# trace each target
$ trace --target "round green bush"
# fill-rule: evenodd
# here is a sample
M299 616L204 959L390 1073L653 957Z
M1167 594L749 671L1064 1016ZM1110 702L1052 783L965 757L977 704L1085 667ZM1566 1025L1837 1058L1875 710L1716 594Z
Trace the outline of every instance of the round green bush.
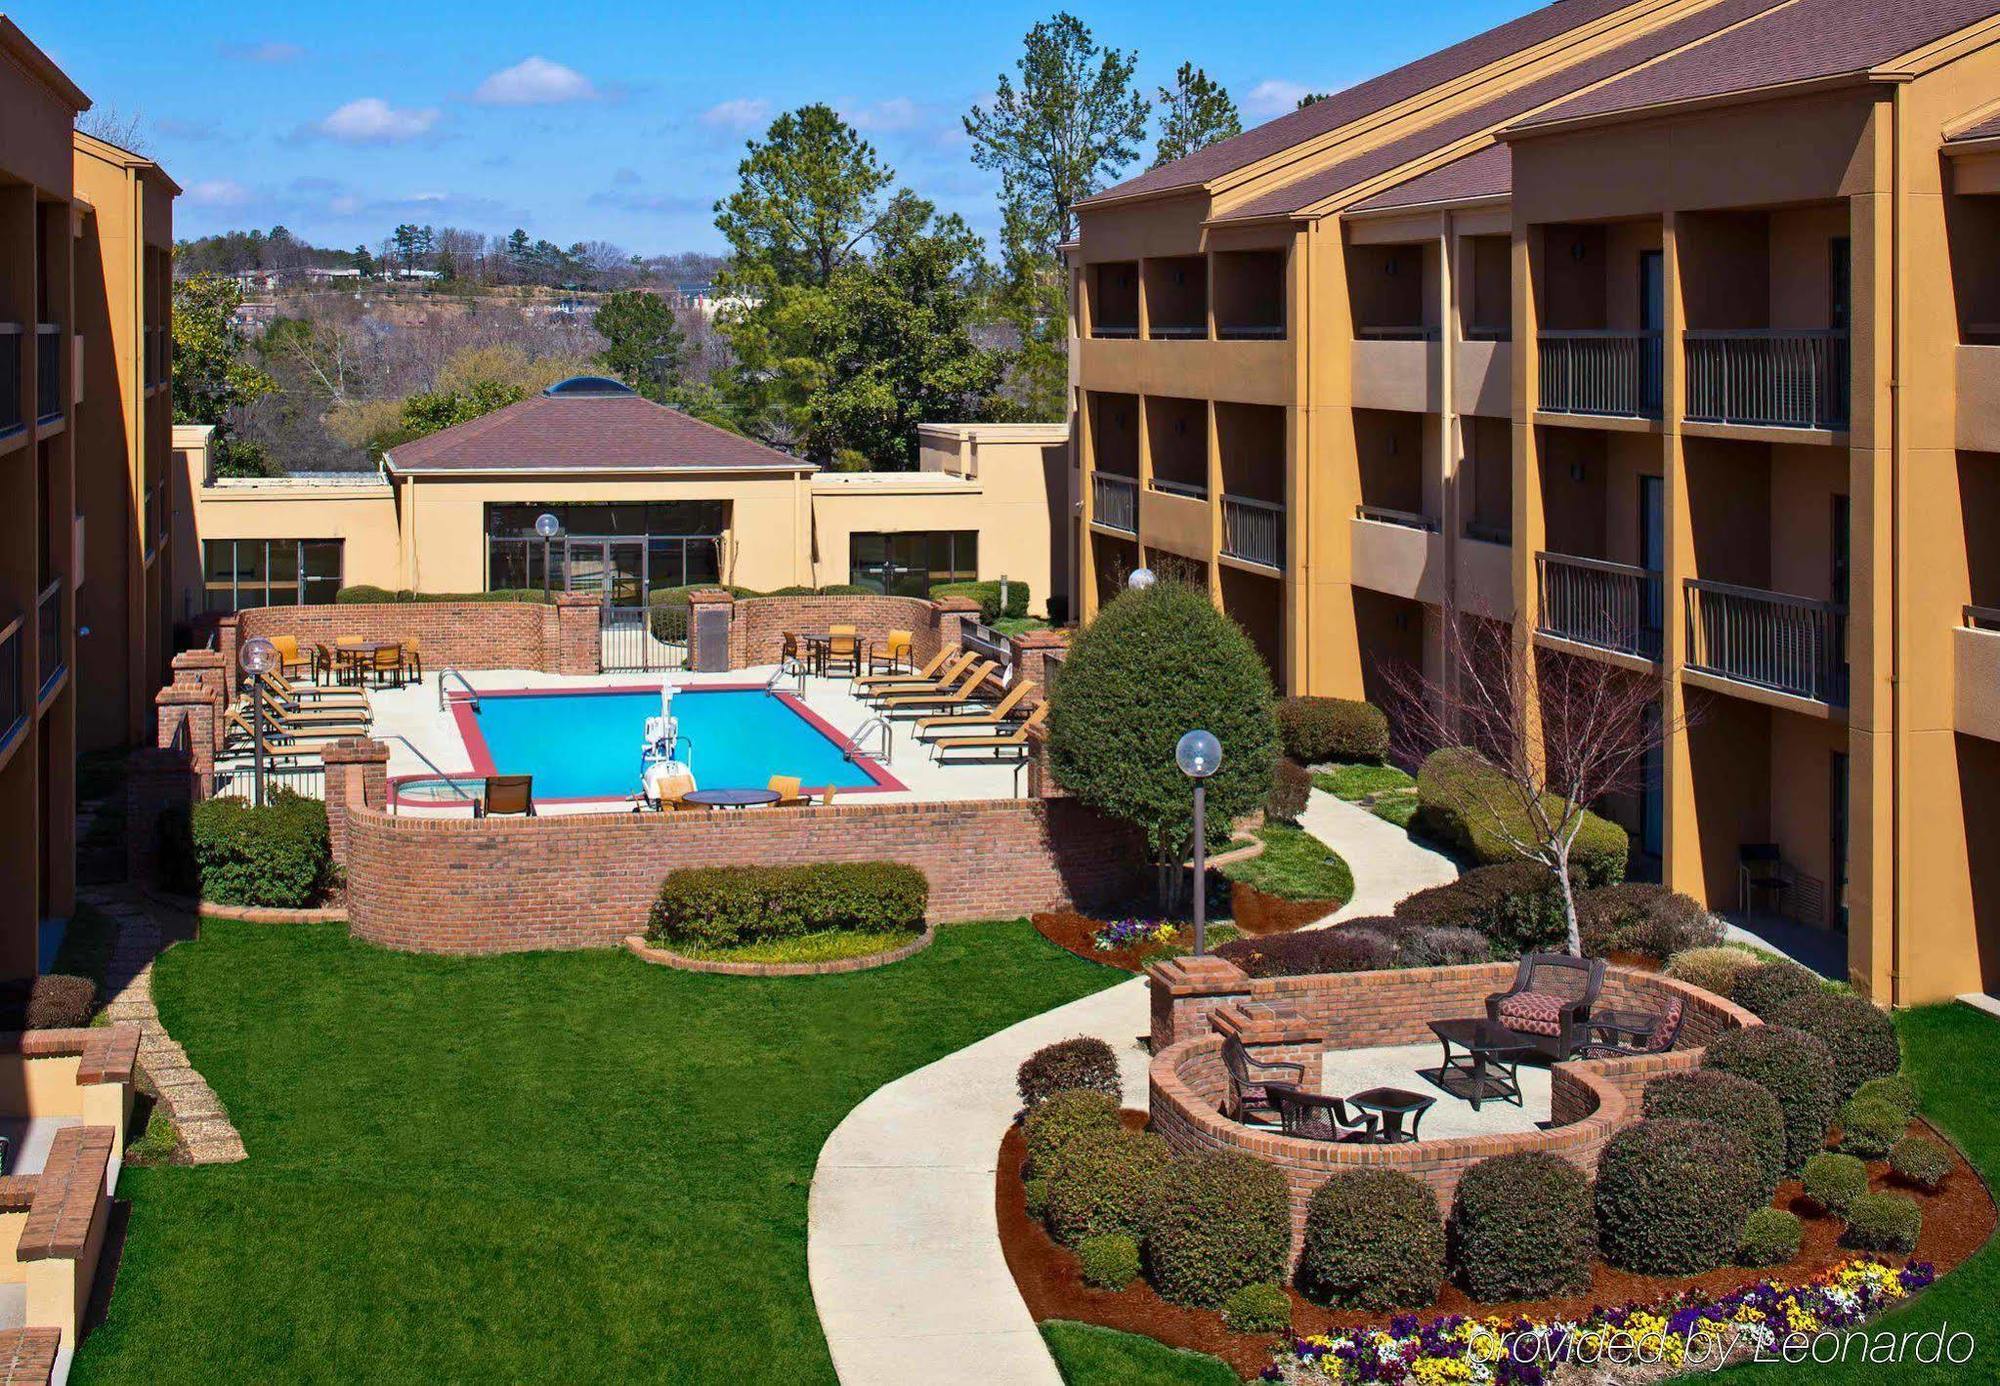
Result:
M1275 762L1271 787L1267 795L1264 807L1266 819L1277 822L1295 823L1307 807L1312 784L1311 774L1296 762L1286 758L1280 758Z
M1902 1073L1890 1076L1870 1079L1857 1088L1853 1095L1856 1100L1864 1098L1886 1102L1904 1115L1907 1120L1914 1120L1921 1112L1921 1096L1913 1080Z
M1740 1246L1746 1218L1760 1200L1761 1173L1754 1153L1741 1136L1708 1122L1681 1118L1641 1121L1615 1134L1600 1160L1594 1191L1599 1244L1605 1260L1618 1267L1646 1274L1697 1274L1731 1262Z
M1103 1092L1081 1089L1055 1093L1026 1115L1022 1124L1029 1172L1042 1178L1053 1177L1069 1149L1091 1133L1113 1132L1121 1129L1118 1101Z
M1025 1210L1028 1217L1039 1221L1044 1218L1046 1212L1049 1186L1049 1180L1042 1177L1029 1177L1023 1180Z
M1287 1332L1291 1327L1292 1301L1282 1286L1274 1283L1245 1285L1229 1295L1224 1302L1222 1312L1225 1325L1234 1332L1262 1334Z
M1900 1044L1892 1017L1866 999L1853 994L1829 992L1816 987L1812 992L1787 1000L1766 1017L1769 1021L1817 1036L1830 1049L1835 1065L1836 1091L1843 1099L1855 1094L1864 1082L1897 1074L1901 1064Z
M1767 1206L1754 1209L1746 1221L1737 1259L1741 1265L1756 1267L1776 1266L1788 1263L1798 1255L1802 1239L1802 1226L1797 1216L1785 1210Z
M1801 1170L1808 1158L1822 1150L1838 1101L1833 1085L1831 1054L1818 1038L1780 1026L1759 1025L1726 1032L1705 1048L1703 1068L1733 1074L1760 1084L1777 1100L1786 1121L1786 1173Z
M1719 997L1727 998L1737 977L1749 968L1761 965L1759 957L1746 949L1730 944L1711 947L1697 947L1677 953L1668 958L1665 970L1668 976L1705 990Z
M1325 697L1288 697L1278 705L1277 714L1281 741L1286 755L1304 766L1333 761L1356 762L1381 762L1391 749L1389 721L1381 709L1364 701Z
M1899 1139L1889 1152L1890 1169L1905 1182L1933 1193L1941 1188L1954 1170L1956 1162L1950 1150L1940 1142L1919 1134L1912 1133Z
M1626 882L1582 892L1577 901L1579 932L1586 956L1599 957L1615 953L1634 954L1660 962L1685 951L1720 943L1723 926L1705 907L1690 897L1653 883Z
M1789 1002L1820 991L1820 979L1808 969L1790 961L1765 962L1747 969L1737 976L1730 989L1729 999L1768 1022L1774 1022L1776 1011Z
M1147 1227L1161 1177L1172 1156L1162 1137L1149 1133L1120 1129L1081 1137L1060 1156L1050 1179L1045 1216L1051 1235L1062 1244L1075 1246L1090 1238L1117 1232L1140 1238Z
M1163 1175L1144 1246L1149 1277L1157 1292L1172 1303L1214 1308L1242 1285L1281 1280L1289 1257L1291 1221L1286 1180L1276 1168L1239 1152L1216 1150L1173 1160Z
M1899 1110L1887 1102L1871 1099L1853 1099L1842 1105L1838 1118L1841 1130L1839 1149L1867 1160L1883 1158L1905 1133L1909 1123Z
M716 948L837 929L872 932L922 928L928 906L928 881L921 870L898 862L820 862L790 867L736 866L682 868L668 872L651 909L648 935L654 942Z
M1492 1302L1583 1292L1589 1288L1596 1245L1592 1188L1589 1179L1572 1163L1549 1153L1529 1152L1492 1157L1470 1166L1456 1187L1448 1228L1449 1258L1459 1284L1476 1300Z
M1824 1212L1837 1216L1844 1215L1856 1199L1868 1192L1869 1178L1865 1164L1853 1155L1822 1151L1807 1162L1801 1176L1802 1191L1805 1197Z
M1022 1063L1017 1071L1017 1088L1025 1108L1032 1110L1057 1092L1080 1089L1102 1092L1117 1100L1122 1100L1122 1084L1115 1055L1108 1044L1099 1038L1080 1036L1043 1046Z
M1922 1213L1915 1201L1907 1195L1888 1193L1868 1193L1855 1198L1847 1213L1847 1226L1840 1243L1850 1249L1888 1253L1907 1254L1915 1250L1922 1228Z
M1666 1074L1647 1083L1643 1093L1643 1113L1647 1119L1685 1118L1708 1121L1740 1135L1755 1154L1760 1172L1760 1189L1767 1195L1776 1189L1786 1170L1786 1139L1783 1113L1776 1099L1758 1083L1731 1073L1712 1070Z
M1510 803L1511 793L1497 769L1470 747L1451 747L1433 752L1422 764L1417 775L1418 810L1411 830L1445 842L1486 865L1520 860L1509 838L1533 839L1534 832L1525 809L1509 810L1506 824L1496 821L1496 806ZM1614 884L1625 879L1630 841L1622 826L1587 811L1571 847L1571 871L1578 886L1589 888ZM1560 805L1552 805L1551 818L1560 815Z
M1413 893L1395 906L1395 918L1406 927L1451 927L1477 930L1490 941L1495 958L1511 958L1535 951L1563 951L1567 941L1567 926L1559 886L1549 871L1534 863L1516 861L1476 868L1450 882Z
M185 824L186 842L170 842L169 849L191 862L201 898L211 903L299 909L316 904L331 871L330 839L324 802L278 789L261 808L235 797L211 798L193 806L184 819L173 815L162 828L176 837Z
M1076 1249L1080 1265L1081 1277L1086 1285L1099 1290L1123 1290L1139 1277L1141 1263L1139 1243L1130 1235L1123 1233L1107 1233L1088 1238L1078 1244Z
M1338 1308L1374 1309L1415 1308L1433 1304L1446 1271L1446 1237L1436 1198L1426 1185L1400 1171L1363 1169L1333 1175L1310 1198L1298 1275L1300 1290L1315 1299Z

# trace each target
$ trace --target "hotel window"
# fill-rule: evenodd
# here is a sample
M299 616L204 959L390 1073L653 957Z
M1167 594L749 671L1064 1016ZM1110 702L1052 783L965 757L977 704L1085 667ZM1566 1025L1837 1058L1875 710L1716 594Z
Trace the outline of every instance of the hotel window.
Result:
M205 542L202 549L207 610L229 612L268 605L331 604L342 584L343 545L341 540L238 539Z
M978 579L978 535L976 531L855 533L850 536L850 584L890 595L926 597L932 585Z

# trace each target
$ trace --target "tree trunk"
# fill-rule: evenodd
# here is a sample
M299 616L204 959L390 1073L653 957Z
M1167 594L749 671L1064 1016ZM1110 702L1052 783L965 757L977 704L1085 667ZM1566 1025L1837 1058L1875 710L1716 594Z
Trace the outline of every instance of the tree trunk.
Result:
M1567 947L1570 955L1579 958L1583 956L1580 937L1580 929L1567 852L1557 853L1555 869L1562 896L1565 914Z

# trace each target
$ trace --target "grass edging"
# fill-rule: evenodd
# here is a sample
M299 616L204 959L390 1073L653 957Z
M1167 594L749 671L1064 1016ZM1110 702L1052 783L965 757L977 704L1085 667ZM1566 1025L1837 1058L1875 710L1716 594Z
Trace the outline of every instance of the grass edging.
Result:
M722 975L758 977L792 977L829 975L858 972L889 965L909 958L929 947L936 938L936 925L927 922L918 937L897 948L853 958L834 959L818 962L780 963L736 962L695 958L651 945L640 935L629 935L623 940L626 950L643 961L684 971Z

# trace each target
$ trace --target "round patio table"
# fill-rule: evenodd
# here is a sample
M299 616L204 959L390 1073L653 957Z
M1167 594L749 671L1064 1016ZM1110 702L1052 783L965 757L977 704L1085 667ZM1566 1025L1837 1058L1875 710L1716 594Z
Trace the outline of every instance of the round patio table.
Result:
M712 808L741 808L770 805L779 802L781 796L778 792L767 789L746 789L715 789L690 791L682 797L684 801Z
M383 649L400 648L404 642L399 640L368 639L359 637L337 637L332 646L335 655L349 667L344 671L337 671L337 677L342 673L352 673L358 676L370 671L376 654Z

